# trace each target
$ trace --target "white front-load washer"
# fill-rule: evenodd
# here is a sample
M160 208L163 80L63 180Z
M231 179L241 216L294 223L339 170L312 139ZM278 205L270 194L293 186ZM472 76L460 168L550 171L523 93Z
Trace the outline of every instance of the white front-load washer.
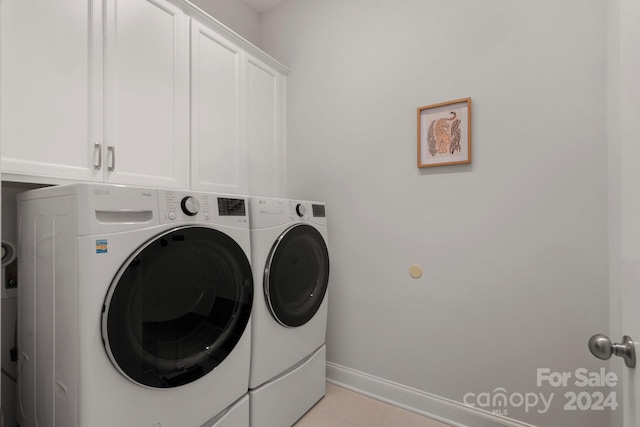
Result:
M249 201L251 233L252 263L255 287L252 323L252 346L250 380L251 425L257 427L289 427L325 395L326 363L325 341L327 320L327 291L329 276L329 260L326 210L324 203L283 199L252 197Z
M172 190L100 184L74 184L34 190L18 195L20 273L19 302L19 341L18 418L20 427L223 427L247 426L249 422L248 384L253 292L247 200L242 197Z

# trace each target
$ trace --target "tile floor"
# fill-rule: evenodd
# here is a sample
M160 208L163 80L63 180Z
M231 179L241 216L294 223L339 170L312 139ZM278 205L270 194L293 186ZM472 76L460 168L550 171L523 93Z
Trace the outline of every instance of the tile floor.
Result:
M331 384L327 383L326 395L302 418L293 427L387 427L391 426L414 427L450 427L445 424L351 391Z

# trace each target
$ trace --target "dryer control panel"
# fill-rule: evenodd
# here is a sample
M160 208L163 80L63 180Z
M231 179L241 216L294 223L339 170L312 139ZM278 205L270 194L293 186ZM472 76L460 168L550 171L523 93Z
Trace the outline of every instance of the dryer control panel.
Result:
M315 223L326 227L327 223L325 203L299 200L258 197L251 197L249 207L251 222L251 227L255 229L266 228L290 223L305 222Z
M314 222L319 224L326 225L326 217L325 204L320 202L300 201L291 200L289 203L290 205L290 220L298 220Z

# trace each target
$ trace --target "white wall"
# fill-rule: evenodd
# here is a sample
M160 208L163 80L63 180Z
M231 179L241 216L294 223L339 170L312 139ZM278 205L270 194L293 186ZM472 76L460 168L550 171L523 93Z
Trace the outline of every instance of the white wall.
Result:
M254 44L258 44L259 38L259 14L245 3L241 0L191 0L191 2L210 15L249 41Z
M509 416L543 427L601 427L609 424L609 414L595 411L564 411L565 392L583 389L536 387L536 368L572 372L581 367L593 371L610 366L590 356L586 344L591 334L608 330L607 187L605 2L594 0L486 0L437 1L433 0L291 0L261 16L261 47L287 65L289 197L327 200L332 261L327 356L332 365L351 369L459 402L466 393L490 392L501 386L509 393L556 393L548 414L508 407ZM471 165L416 169L416 107L464 97L473 98L473 161ZM409 265L420 264L425 272L420 280L409 278Z

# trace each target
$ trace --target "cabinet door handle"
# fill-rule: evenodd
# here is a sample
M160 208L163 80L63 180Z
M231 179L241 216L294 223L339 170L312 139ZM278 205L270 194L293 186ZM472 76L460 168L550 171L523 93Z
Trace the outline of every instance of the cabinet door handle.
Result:
M94 159L98 159L94 162L94 169L99 170L101 169L102 165L102 144L98 143L94 143Z
M109 163L108 166L108 171L114 171L115 169L115 148L112 144L107 146Z

